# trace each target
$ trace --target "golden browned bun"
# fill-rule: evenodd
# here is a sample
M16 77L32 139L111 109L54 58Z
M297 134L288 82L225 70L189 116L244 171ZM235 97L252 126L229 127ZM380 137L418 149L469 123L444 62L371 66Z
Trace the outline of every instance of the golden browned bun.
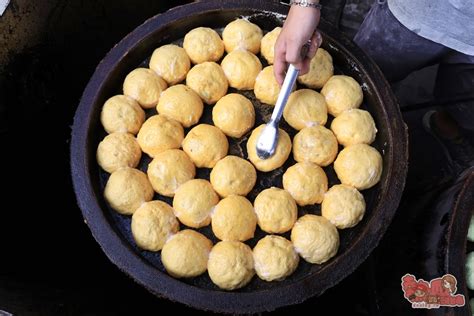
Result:
M308 214L299 218L291 232L291 240L295 249L303 259L310 263L317 264L321 264L327 261L336 255L339 247L339 235L336 227L325 218L321 216Z
M314 163L306 162L301 163L297 163L287 169L283 176L283 186L291 195L300 206L310 205L323 202L324 195L328 188L328 179L323 169Z
M261 53L263 57L267 60L268 64L273 64L274 58L274 49L276 41L282 29L281 27L276 27L270 32L264 35L261 41Z
M180 186L178 188L175 193L173 201L173 206L176 215L180 221L187 226L194 228L198 228L209 225L211 221L211 213L214 207L219 201L219 197L209 182L203 179L194 179L188 181Z
M126 215L132 215L143 203L151 200L154 194L153 189L145 174L139 170L127 167L119 169L111 174L104 189L104 197L111 207L119 213Z
M183 47L190 59L194 64L197 64L209 61L218 61L222 56L224 52L224 45L222 40L217 32L210 28L204 27L199 27L192 30L186 34L184 38Z
M333 63L331 55L323 48L318 48L316 55L313 58L310 63L310 68L308 73L299 77L298 82L305 85L310 88L317 89L322 88L329 79L333 75L334 71Z
M218 161L227 155L228 149L228 140L221 130L214 126L206 124L200 124L191 129L185 138L182 144L184 150L198 168L204 167L207 168L213 168Z
M181 150L175 149L171 149L158 154L156 156L149 165L147 171L148 177L153 188L159 194L166 196L173 197L179 186L194 178L195 174L195 167L190 158Z
M241 90L252 90L255 84L256 78L262 69L262 65L258 57L250 52L243 50L235 50L225 56L221 63L221 66L228 81L231 87Z
M352 227L358 224L362 219L364 215L366 207L365 201L363 196L356 188L343 184L335 185L327 191L321 206L321 211L322 215L338 228L343 229Z
M150 60L149 67L165 80L169 85L173 85L184 80L191 66L190 60L185 50L177 45L169 44L155 49Z
M156 108L158 113L176 121L180 123L185 127L190 127L198 122L203 112L203 103L199 95L186 85L179 84L170 87L163 92L160 98L160 100Z
M145 114L143 110L137 102L131 98L123 95L117 95L108 99L103 106L100 119L103 126L107 133L122 132L127 132L136 135L145 120Z
M327 121L327 108L324 96L313 90L309 89L300 89L291 94L285 107L283 115L288 124L297 130L300 130L304 128L319 125L324 126Z
M352 109L343 112L331 122L331 129L334 133L338 141L341 145L346 146L362 143L371 144L375 139L377 131L374 120L369 112L358 109Z
M246 196L252 189L256 182L256 171L253 165L246 160L236 156L227 156L218 161L212 170L210 176L210 180L213 187L220 196L225 197L232 195L239 195Z
M123 94L136 100L143 108L147 109L155 107L159 100L161 94L167 87L166 82L152 70L145 68L137 68L128 74L123 84Z
M147 119L141 128L137 136L138 142L143 152L144 152L153 158L158 154L169 149L175 149L180 147L184 137L184 131L182 126L177 121L170 119L163 115L154 115Z
M322 126L305 127L296 134L293 140L293 153L294 159L298 162L311 162L321 166L327 166L333 162L337 155L338 149L338 142L332 131Z
M255 273L252 252L249 246L241 242L235 241L221 241L214 246L210 252L208 264L208 272L211 279L219 288L226 290L232 290L240 288L249 283Z
M215 125L227 135L231 137L240 138L252 128L255 122L255 111L252 102L242 95L236 93L232 93L225 96L218 101L213 108L212 115L212 119Z
M237 49L247 50L253 53L253 54L257 54L260 50L261 41L263 36L263 32L257 25L250 22L244 19L238 19L229 23L225 28L222 35L225 47L225 51L229 53Z
M206 271L209 254L213 245L209 239L200 233L193 230L187 229L179 232L168 239L163 248L161 254L161 259L165 268L170 275L177 278L188 278L200 275Z
M193 67L188 73L186 79L186 84L198 94L205 103L210 104L214 104L227 93L228 86L228 82L223 70L222 70L221 66L214 62L204 62Z
M251 203L244 197L235 195L231 195L221 200L216 206L211 220L212 230L215 236L221 240L230 241L244 241L253 238L256 227L257 220Z
M173 212L173 210L167 203L160 201L150 201L142 204L135 212L132 217L131 228L132 234L137 246L144 250L155 251L161 250L167 239L179 231L179 224Z
M335 75L330 78L324 86L320 93L325 96L325 97L329 113L336 117L347 110L359 108L363 100L363 92L358 82L351 77L343 75Z
M267 281L282 280L293 273L297 268L299 261L299 257L290 241L283 237L274 235L268 235L259 240L259 241L253 250L253 254L255 265L255 269L258 276L263 280Z
M377 149L365 144L356 144L344 148L339 154L334 163L334 169L341 183L352 186L359 190L367 189L373 186L379 182L381 177L383 166L382 158Z
M274 155L273 155L267 159L260 159L257 154L256 149L256 145L259 137L265 126L264 124L261 125L253 130L251 135L247 143L247 150L249 159L258 170L265 172L271 171L276 169L282 166L288 158L291 151L291 140L288 134L283 130L279 128L279 134L277 146Z
M133 135L126 133L113 133L106 136L99 144L96 155L98 164L107 172L111 173L123 167L129 167L133 168L137 166L141 157L141 149L136 139Z
M255 95L260 102L271 105L275 105L280 91L280 86L276 80L274 73L273 66L267 66L260 72L256 78L254 89Z
M289 193L282 189L274 187L270 187L272 188L266 189L259 193L254 202L254 207L258 222L259 227L264 231L268 233L283 233L289 231L293 226L297 218L297 205L295 201Z

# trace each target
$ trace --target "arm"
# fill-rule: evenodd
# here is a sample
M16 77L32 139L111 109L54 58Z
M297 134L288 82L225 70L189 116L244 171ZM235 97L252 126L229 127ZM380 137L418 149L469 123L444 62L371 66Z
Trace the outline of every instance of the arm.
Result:
M275 45L275 53L274 66L275 76L280 86L283 82L284 77L289 63L293 64L296 68L300 70L300 74L308 73L310 60L316 53L317 49L320 45L322 40L320 33L315 31L319 23L320 15L320 11L318 8L298 6L294 3L291 7L284 25ZM302 47L311 39L311 43L308 52L304 58L300 54ZM308 0L307 3L319 3L319 0Z

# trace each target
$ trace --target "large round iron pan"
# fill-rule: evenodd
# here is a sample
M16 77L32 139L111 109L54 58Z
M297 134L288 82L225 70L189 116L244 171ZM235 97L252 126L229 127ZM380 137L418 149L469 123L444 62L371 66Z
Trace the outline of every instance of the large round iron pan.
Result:
M337 256L323 265L312 265L302 262L294 274L282 282L264 282L255 277L249 285L237 291L229 292L219 290L206 275L189 280L178 280L167 275L160 261L159 253L152 253L139 250L130 238L130 218L119 215L108 207L103 198L102 193L106 177L96 163L95 154L98 144L105 134L99 120L102 104L111 96L121 92L121 85L127 73L144 63L155 48L167 43L178 41L190 30L199 26L208 26L218 30L237 17L246 16L266 31L280 25L289 8L285 5L269 1L243 0L238 1L207 1L194 3L176 8L150 19L127 36L111 50L97 68L85 90L75 116L71 147L71 164L73 181L77 199L85 220L95 238L108 258L123 271L154 294L201 309L222 312L236 313L270 311L282 306L299 303L312 296L319 295L351 273L361 264L378 243L391 221L399 202L405 181L407 168L407 133L395 98L388 84L375 64L352 42L323 20L319 25L324 39L324 47L332 55L338 72L352 76L362 85L364 93L364 103L362 107L370 111L375 120L379 131L374 146L383 154L384 169L380 183L363 193L367 203L367 212L362 222L352 229L341 231L341 245ZM273 185L281 186L281 177L259 173L257 186L266 187ZM311 213L320 214L319 207L299 209L299 214ZM326 168L331 184L338 182L331 168ZM253 246L261 234L257 233L257 237L248 243ZM256 120L262 122L265 114L259 114ZM205 178L209 172L200 170L200 175ZM139 166L146 169L146 161ZM206 229L202 232L209 236L210 232ZM292 163L291 158L284 167Z

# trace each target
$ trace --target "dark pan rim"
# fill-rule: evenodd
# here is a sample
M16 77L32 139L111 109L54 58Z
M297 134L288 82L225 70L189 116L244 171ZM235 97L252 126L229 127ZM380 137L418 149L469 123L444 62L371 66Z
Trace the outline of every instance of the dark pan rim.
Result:
M461 186L452 207L453 211L450 217L446 235L442 240L446 242L445 249L445 258L443 267L445 271L457 277L457 282L458 294L464 294L465 298L465 308L463 308L464 315L471 315L470 311L471 307L469 303L469 290L467 286L467 273L466 268L467 252L467 237L471 219L474 215L474 167L470 167L462 173L457 182L462 185ZM458 315L457 309L451 309L445 315Z
M333 286L355 270L367 257L377 245L391 221L401 198L406 178L408 154L408 145L407 129L402 119L398 105L389 85L375 63L360 50L355 44L324 21L319 24L325 37L337 38L346 54L361 64L369 77L370 84L380 88L375 92L384 105L384 116L387 120L389 149L384 158L388 160L388 175L381 184L380 200L383 205L379 206L378 211L365 226L357 240L348 249L323 268L325 277L310 275L302 280L283 286L277 286L271 289L245 293L206 290L186 284L159 271L136 253L130 250L129 245L117 234L98 203L99 198L93 190L87 152L90 129L92 107L96 102L97 92L101 90L110 70L114 68L141 40L153 34L157 28L198 12L256 8L256 12L269 11L285 15L289 7L277 3L259 0L241 0L239 1L209 1L193 3L175 8L165 13L151 18L132 32L117 44L98 65L84 92L74 118L71 146L71 166L74 189L86 223L109 260L140 284L156 295L200 309L231 313L243 313L263 311L270 311L282 306L299 303ZM358 258L348 256L352 253L356 253Z

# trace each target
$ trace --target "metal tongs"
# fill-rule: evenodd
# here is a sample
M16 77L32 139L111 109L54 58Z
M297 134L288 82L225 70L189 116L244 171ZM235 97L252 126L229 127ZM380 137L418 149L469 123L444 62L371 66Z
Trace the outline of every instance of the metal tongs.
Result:
M295 68L293 64L290 64L280 91L276 104L269 122L266 125L259 137L257 142L256 149L257 154L260 159L267 159L274 154L278 143L278 127L284 108L291 93L294 85L299 74L299 70ZM308 51L311 42L309 40L308 43L303 46L301 52L301 56L305 57Z

